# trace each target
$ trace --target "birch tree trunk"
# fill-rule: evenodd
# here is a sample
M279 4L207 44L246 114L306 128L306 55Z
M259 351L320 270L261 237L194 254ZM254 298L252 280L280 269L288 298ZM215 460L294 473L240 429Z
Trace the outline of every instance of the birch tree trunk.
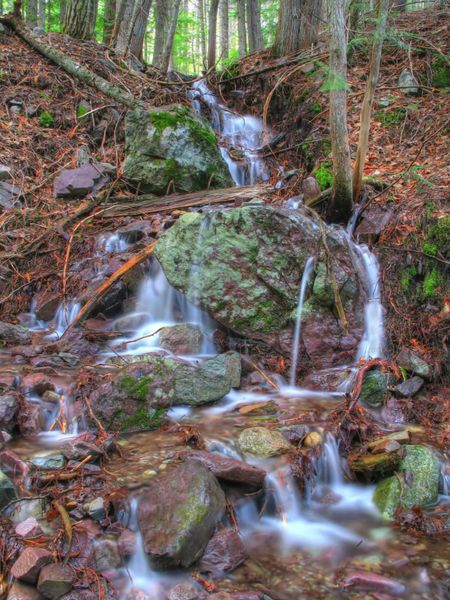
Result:
M88 40L93 39L97 8L97 0L68 0L64 17L63 25L62 29L64 33L74 38L82 40Z
M302 0L280 0L279 4L278 21L274 49L275 55L279 57L287 55L295 51L299 48L300 38L300 34L301 8Z
M378 82L383 43L386 31L386 25L389 7L389 0L378 0L377 26L375 31L366 90L361 110L359 139L353 175L353 197L356 202L361 192L363 173L368 147L371 114L376 87Z
M173 48L174 38L177 26L179 11L181 3L181 0L174 0L173 9L169 26L165 45L162 60L161 69L165 74L169 70L169 66Z
M229 55L229 7L228 0L220 0L220 22L221 26L220 30L221 48L221 59L226 60Z
M261 21L260 0L247 0L247 19L249 42L249 47L250 53L255 52L263 48L263 39L261 25Z
M332 150L334 180L331 200L328 209L328 219L334 222L346 222L351 214L352 206L352 179L347 120L347 68L345 22L345 0L328 0L329 48L330 55L329 62L329 69L330 101L329 106L330 128L330 134Z
M208 68L212 68L216 63L216 53L217 31L217 19L219 0L211 0L208 22Z
M167 0L156 0L155 11L155 21L156 21L153 57L153 65L158 68L161 68L163 58L166 39L169 23L170 10L171 6L171 1Z
M241 59L247 55L247 35L246 30L245 7L245 0L237 0L237 13L238 35L238 39L239 55Z

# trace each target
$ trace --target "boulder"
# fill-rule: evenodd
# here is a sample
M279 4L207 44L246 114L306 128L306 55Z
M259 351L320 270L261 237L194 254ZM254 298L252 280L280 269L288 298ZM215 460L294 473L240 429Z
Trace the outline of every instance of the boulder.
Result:
M0 510L4 507L12 500L16 498L16 494L14 486L12 482L7 475L0 470Z
M26 344L30 342L31 335L28 329L20 325L4 322L0 321L0 341L7 345Z
M103 538L96 542L94 550L94 560L96 569L101 572L120 568L122 561L118 548L117 542L113 539Z
M159 330L159 345L163 348L177 355L195 355L200 353L204 337L200 328L196 325L188 323L182 323L168 327L164 327Z
M205 596L192 584L188 583L181 583L176 585L170 589L167 595L167 600L199 600Z
M35 584L37 580L42 567L52 562L53 558L52 553L44 548L34 547L26 547L21 553L19 557L12 566L11 571L11 575L15 578L26 583Z
M60 469L64 467L66 462L64 455L58 452L46 452L48 453L35 455L30 459L30 463L42 470L49 470Z
M88 194L99 190L109 181L109 177L105 174L107 170L100 164L86 164L74 169L63 169L54 181L53 191L56 198L82 198Z
M359 281L345 236L340 231L321 224L304 210L277 208L251 202L240 207L207 214L188 213L180 217L174 225L160 237L155 247L155 253L170 283L185 294L190 302L199 305L224 326L243 336L262 341L289 355L292 347L294 323L297 315L299 287L307 260L312 255L318 258L307 292L302 317L303 344L310 360L318 369L353 361L363 330L362 296ZM336 318L335 298L331 279L326 265L328 261L323 245L321 226L327 239L333 271L350 328L347 335L341 328ZM192 264L200 265L193 273Z
M398 87L402 90L404 94L411 95L418 95L420 92L420 87L418 81L407 67L401 73L398 79Z
M143 537L145 551L150 557L155 568L188 567L200 558L225 510L225 496L216 479L208 469L193 461L182 464L158 477L151 480L146 492L142 495L138 510L138 525Z
M309 176L302 181L301 186L301 190L303 194L303 199L305 204L307 205L309 201L310 201L320 196L321 192L320 186L315 177Z
M221 155L214 133L207 122L191 113L186 106L176 106L168 109L156 109L148 112L140 110L129 112L126 118L126 159L123 167L124 175L144 192L165 195L170 188L178 192L189 192L212 188L225 188L233 184L226 164Z
M359 399L361 403L371 408L375 408L384 405L389 396L388 389L389 375L378 370L375 370L365 373Z
M6 165L2 164L0 164L0 181L4 181L8 180L12 178L12 173L11 168Z
M18 187L12 184L5 181L0 181L0 206L4 209L20 208L22 205L21 198L22 194L22 190Z
M258 489L263 487L266 474L264 470L242 461L215 453L201 450L194 450L188 452L185 456L186 460L199 462L210 471L219 479L230 483L243 485Z
M400 397L408 398L413 396L420 391L424 384L424 380L419 376L415 376L406 380L400 384L396 386L394 390L394 394Z
M246 553L244 545L237 532L231 529L225 529L214 534L207 546L199 565L199 572L210 574L214 577L221 577L224 573L232 571L245 561L246 557Z
M432 371L430 365L426 362L414 352L411 349L403 348L397 357L397 363L398 365L414 375L417 375L427 380L431 379L432 375Z
M35 517L29 517L20 523L16 526L15 531L16 535L23 538L31 538L38 537L43 535L43 531L41 527Z
M16 419L19 409L19 400L17 394L11 392L11 393L0 394L0 429L10 432L14 429L17 423L17 419Z
M240 434L238 440L238 444L241 451L245 454L249 454L261 457L269 457L279 455L288 452L291 448L289 443L280 432L276 430L272 430L262 427L251 427L243 430Z
M35 587L31 586L19 581L14 581L8 593L7 600L42 600L43 597L38 591Z
M128 558L128 557L132 556L136 548L136 534L132 531L128 529L124 529L121 533L117 541L118 549L120 556Z
M67 565L53 563L43 567L40 573L37 586L39 592L46 598L51 600L55 600L68 593L72 588L74 577L72 570Z
M219 355L214 358L209 360L204 363L204 368L211 372L217 373L220 376L224 376L229 379L232 388L239 388L241 383L241 377L242 367L240 353L233 351L229 351Z
M389 478L381 480L377 485L374 494L374 502L384 517L388 519L393 518L397 509L406 510L418 506L423 506L437 501L440 472L439 462L431 449L422 445L406 445L404 457L397 468L397 473Z

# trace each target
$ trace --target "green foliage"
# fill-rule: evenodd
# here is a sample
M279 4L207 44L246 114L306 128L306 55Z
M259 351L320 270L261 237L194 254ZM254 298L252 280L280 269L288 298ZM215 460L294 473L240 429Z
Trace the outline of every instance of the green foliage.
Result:
M439 296L440 288L444 282L442 275L438 271L437 267L435 265L430 272L429 270L426 274L422 284L423 295L425 299L435 298Z
M417 270L415 266L411 265L406 268L403 273L400 282L402 287L404 291L408 290L412 282L412 281L417 274Z
M320 92L325 93L330 91L343 90L350 90L346 80L342 75L337 72L331 71L328 67L327 72L328 70L327 76L324 82L320 88Z
M78 120L80 120L84 117L90 112L88 107L83 104L79 104L77 107L76 114Z
M314 98L310 104L312 112L313 112L316 114L317 114L321 113L323 109L322 106L319 101L315 98Z
M381 124L387 127L397 125L404 120L406 113L406 109L402 107L401 108L391 109L386 109L380 110L375 113L375 118L379 120Z
M43 111L40 115L39 120L39 124L41 127L48 128L52 127L54 124L54 119L51 113L47 111Z
M436 256L438 251L438 248L436 244L428 242L425 242L422 247L424 254L431 256Z
M428 240L433 242L437 244L438 248L444 251L450 246L450 217L446 216L437 220L435 224L429 228L427 236Z
M238 50L236 50L231 52L229 57L221 62L222 64L224 76L225 79L234 77L238 75L240 70L239 58L239 54Z
M323 191L331 187L333 183L332 162L328 161L325 161L320 164L320 166L315 168L312 173L316 179L320 186Z
M432 81L433 86L437 88L446 88L450 87L450 60L445 56L441 55L437 55L432 65L433 74Z

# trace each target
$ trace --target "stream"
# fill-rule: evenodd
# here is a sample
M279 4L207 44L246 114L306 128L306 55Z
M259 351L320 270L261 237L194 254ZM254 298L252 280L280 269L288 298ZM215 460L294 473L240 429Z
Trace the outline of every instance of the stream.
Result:
M309 279L316 262L313 256L308 259L298 290L298 305L294 329L290 378L276 380L277 389L233 390L217 403L196 408L185 406L171 408L168 415L173 425L194 426L210 451L249 462L268 472L263 493L241 495L234 504L236 523L249 558L232 573L215 580L218 589L258 589L267 599L332 598L349 597L336 582L335 573L346 564L355 570L381 564L397 584L374 597L380 600L401 596L412 598L439 598L432 585L434 569L441 570L446 543L424 539L418 542L385 524L372 501L374 486L352 482L346 462L341 456L338 442L326 429L326 418L353 386L358 360L385 357L386 348L378 261L367 246L355 244L350 232L342 230L366 294L363 335L352 365L343 365L351 375L336 389L321 391L305 389L296 384L296 375L301 358L299 349L302 332L302 311ZM115 455L108 463L108 469L129 493L129 508L123 514L123 524L136 534L135 550L126 565L110 576L120 598L164 600L168 590L178 583L189 582L202 589L191 577L191 570L155 571L147 559L136 516L141 492L151 478L165 470L181 447L179 435L170 430L145 431L123 436L119 443L131 460ZM133 309L115 318L112 328L116 333L98 358L99 367L119 354L125 358L160 351L158 330L180 322L199 325L204 336L200 354L181 357L195 365L218 352L213 333L217 326L212 318L170 285L159 263L154 259L148 264L147 275L140 283ZM261 425L271 417L246 408L268 401L276 403L281 419L287 422L293 413L311 414L311 427L322 439L322 452L317 454L304 490L299 490L286 455L265 459L243 457L234 441L243 428ZM221 151L236 185L245 185L268 179L269 171L257 152L272 135L263 130L262 119L236 114L219 102L204 81L198 81L190 92L193 109L199 114L208 117L219 138ZM29 393L28 400L42 405L45 416L44 431L27 442L13 439L8 446L24 458L54 452L63 442L80 433L85 426L72 402L78 368L57 368L55 395L46 399ZM59 339L79 310L80 303L74 299L59 308L52 322L38 321L31 308L28 326L46 340ZM97 253L113 255L125 253L128 245L112 233L97 239ZM1 367L3 375L13 379L15 366L5 362ZM448 493L448 476L443 475L442 503ZM191 274L193 279L201 272L202 264L193 264ZM427 565L415 559L421 552L427 555ZM363 598L360 592L350 597ZM197 243L202 244L201 230Z

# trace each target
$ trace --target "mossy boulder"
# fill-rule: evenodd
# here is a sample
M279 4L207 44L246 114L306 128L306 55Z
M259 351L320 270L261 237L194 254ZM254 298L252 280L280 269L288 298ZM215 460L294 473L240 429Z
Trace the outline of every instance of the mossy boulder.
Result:
M249 454L261 457L270 457L275 456L289 452L291 447L289 443L280 432L276 430L272 430L262 427L252 427L243 430L240 434L238 440L238 445L241 451L245 454Z
M384 517L392 520L398 508L405 510L418 506L423 506L433 503L437 500L440 471L439 462L431 449L422 445L406 445L405 454L399 466L396 474L379 482L374 493L374 502Z
M225 511L225 496L217 480L212 473L198 462L186 462L167 472L162 476L152 480L147 490L141 497L138 512L138 525L143 537L145 552L150 556L153 566L159 569L182 566L188 567L200 558L217 525Z
M389 395L388 391L389 375L378 370L374 370L366 373L363 382L360 395L360 402L366 406L374 408L384 405Z
M165 349L178 355L195 355L200 353L204 337L202 331L198 325L187 323L181 323L175 325L164 327L159 330L159 343L160 347Z
M286 208L277 208L251 202L241 207L206 214L188 213L179 218L173 227L162 235L156 244L155 253L170 283L185 294L189 301L202 307L224 326L243 336L263 341L289 355L292 346L293 328L297 312L299 288L306 262L310 256L316 257L316 268L308 288L302 327L304 348L317 369L352 361L362 334L363 322L362 297L359 281L345 237L339 230L324 225L306 211ZM351 330L346 334L340 326L337 314L330 270L333 272ZM330 255L329 260L324 249L321 226L326 237Z
M142 191L159 195L164 195L170 187L178 192L188 192L211 188L223 188L233 184L226 164L221 155L214 133L207 122L191 113L188 107L182 105L149 111L136 110L128 113L126 120L126 157L124 165L124 175Z

